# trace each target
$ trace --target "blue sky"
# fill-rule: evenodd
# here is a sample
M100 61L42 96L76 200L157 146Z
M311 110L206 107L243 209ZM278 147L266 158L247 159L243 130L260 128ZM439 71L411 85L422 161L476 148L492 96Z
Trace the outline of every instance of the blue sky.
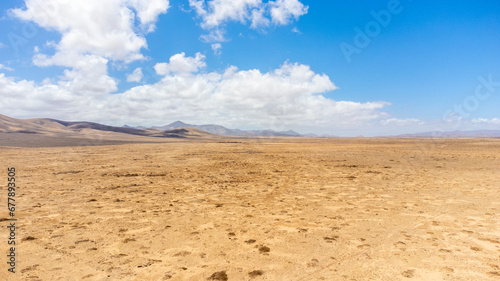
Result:
M333 1L263 0L213 1L122 0L104 1L31 0L0 2L0 113L17 118L47 117L68 120L87 120L113 125L162 125L178 120L197 124L214 123L233 128L256 129L295 130L299 132L348 136L371 136L439 130L444 131L459 130L500 129L500 4L495 1Z

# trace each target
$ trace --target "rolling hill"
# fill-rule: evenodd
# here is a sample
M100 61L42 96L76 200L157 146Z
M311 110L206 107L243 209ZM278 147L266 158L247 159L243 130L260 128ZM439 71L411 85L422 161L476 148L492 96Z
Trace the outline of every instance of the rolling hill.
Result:
M138 142L155 142L168 139L191 139L210 138L217 137L212 134L196 129L182 128L169 130L147 129L142 129L110 126L97 123L83 121L81 122L69 122L46 118L26 119L18 119L0 115L0 146L5 145L11 146L15 145L28 146L48 146L71 145L93 145Z

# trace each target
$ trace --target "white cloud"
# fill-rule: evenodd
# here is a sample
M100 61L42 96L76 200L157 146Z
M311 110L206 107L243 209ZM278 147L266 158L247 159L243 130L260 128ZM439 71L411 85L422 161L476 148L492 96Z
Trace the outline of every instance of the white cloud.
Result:
M200 36L201 40L207 43L216 42L224 42L228 41L225 37L225 30L219 29L214 29L216 30L211 30L208 34L204 34Z
M303 34L302 33L298 28L294 27L292 30L292 32L299 34Z
M189 0L190 4L195 10L198 15L202 17L202 21L201 26L208 29L217 27L228 21L236 21L241 23L245 23L253 9L262 5L262 0L209 0L206 4L204 0Z
M0 106L0 110L6 114L19 117L55 117L68 120L84 118L93 118L99 110L99 104L106 96L95 91L102 87L102 84L93 89L87 84L84 85L63 80L56 84L46 84L47 81L39 85L32 81L21 80L16 82L13 78L5 77L5 74L0 74L0 94L3 100ZM73 77L78 80L82 77ZM68 72L68 77L72 74ZM95 81L101 83L104 81ZM17 107L14 110L13 106Z
M5 43L4 45L1 41L0 44L0 48L1 48L5 47Z
M297 19L308 12L308 7L303 5L302 3L297 0L278 0L269 2L270 7L270 11L272 22L278 25L286 25L290 23L293 19Z
M250 123L253 127L277 129L292 129L332 131L336 128L352 128L388 116L381 109L390 104L386 102L371 102L363 103L348 101L337 101L321 95L337 88L327 75L314 73L307 65L285 62L281 67L264 73L256 69L240 70L232 66L221 72L205 72L201 71L205 66L204 56L199 53L192 57L187 57L182 52L171 57L168 63L157 64L155 70L163 77L158 83L138 86L120 94L111 94L116 88L116 82L107 76L105 59L89 55L75 71L66 71L64 76L57 84L47 80L42 84L24 80L18 82L0 73L0 95L2 99L0 111L5 114L18 117L27 117L42 116L70 120L88 120L113 125L131 124L158 125L178 119L188 122L199 123L216 123L231 127L247 127Z
M224 36L223 25L228 22L237 22L244 24L251 22L250 28L259 29L269 26L272 22L275 25L286 25L297 19L308 12L308 7L297 0L280 0L264 2L260 0L189 0L190 5L201 20L200 26L209 31L209 35L202 37L203 40L209 42L222 42L225 40Z
M348 127L386 116L380 109L389 104L385 102L375 102L361 103L346 101L337 101L326 98L320 94L337 89L328 76L314 73L308 65L285 63L279 68L263 74L257 69L239 70L233 66L228 68L223 72L200 73L202 56L187 57L183 54L177 54L170 59L170 63L157 65L158 74L165 75L159 83L132 88L120 95L113 95L115 102L111 107L116 115L133 115L137 123L151 125L174 120L172 118L198 123L216 123L232 127L242 127L250 125L262 128L277 128L277 120L285 127L290 128L290 126L307 128L344 126ZM177 60L190 63L180 72L175 72L170 69ZM158 121L151 124L151 116L155 116Z
M380 123L385 126L413 126L417 125L421 126L425 124L426 123L418 119L414 118L399 119L397 118L388 118L390 119L381 120Z
M215 43L211 45L211 47L215 55L220 55L221 53L221 49L222 47L220 43Z
M168 10L169 6L169 0L129 0L125 3L129 3L136 11L141 23L146 29L147 32L152 32L155 28L155 23L157 20L159 15L164 13Z
M205 56L200 53L196 53L194 57L186 57L185 53L181 52L183 53L173 55L170 59L169 63L157 63L154 68L158 75L165 76L171 74L180 74L185 75L191 73L196 72L200 69L205 67L206 65L204 61Z
M46 79L40 86L31 81L16 81L2 76L5 87L1 93L10 96L10 101L18 106L20 111L26 113L32 111L45 116L44 112L49 112L52 107L57 116L70 119L81 110L86 110L80 118L86 117L90 120L98 121L102 116L101 110L104 102L109 99L109 94L117 90L117 79L108 76L108 61L128 63L137 60L145 59L140 50L148 46L144 34L153 31L159 15L167 12L169 5L169 0L111 0L107 1L93 0L76 0L72 1L54 0L25 0L25 8L9 10L10 14L22 20L31 21L48 30L55 30L61 34L60 42L46 41L46 47L51 47L55 49L53 56L40 52L40 48L34 47L33 63L38 66L50 66L54 65L68 67L60 78L58 82L52 83L51 79ZM28 92L20 95L20 99L26 98L27 102L23 102L11 96L18 88Z
M58 83L59 88L67 90L76 96L98 97L117 90L117 80L109 76L108 77L107 66L108 60L98 56L90 55L84 55L81 59L71 70L65 70L64 75Z
M141 81L143 77L142 69L141 67L137 67L132 73L127 75L127 81L130 82L139 82Z
M169 0L156 0L152 1L140 0L114 0L110 1L92 0L62 1L58 0L25 0L26 9L10 9L11 14L20 19L34 22L46 29L56 30L61 33L62 37L55 47L57 51L52 58L39 53L33 60L44 65L57 65L73 67L83 55L90 54L113 60L129 62L144 58L140 52L141 48L147 47L145 37L134 32L136 15L141 25L145 28L147 32L152 30L159 14L167 12Z
M500 118L494 118L490 119L482 118L473 118L471 122L475 124L489 124L493 125L500 124Z
M9 71L13 71L15 69L2 65L4 64L0 64L0 70L3 70L1 69Z
M251 28L256 29L262 29L268 26L269 26L271 21L267 18L265 14L266 12L266 7L264 6L259 9L256 9L252 10L251 15L251 19L252 25L251 23Z
M204 16L208 13L207 12L205 9L205 1L201 0L189 0L189 4L195 11L199 16Z

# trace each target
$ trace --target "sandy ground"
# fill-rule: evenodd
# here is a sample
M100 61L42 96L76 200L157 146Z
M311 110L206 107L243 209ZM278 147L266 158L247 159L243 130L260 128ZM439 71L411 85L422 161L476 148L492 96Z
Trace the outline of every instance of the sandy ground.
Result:
M1 221L0 244L0 277L4 280L452 280L500 280L500 140L296 139L276 140L241 140L237 143L189 142L82 147L18 148L0 147L1 177L0 218L6 218L6 167L14 166L17 170L17 274L7 273L7 221Z

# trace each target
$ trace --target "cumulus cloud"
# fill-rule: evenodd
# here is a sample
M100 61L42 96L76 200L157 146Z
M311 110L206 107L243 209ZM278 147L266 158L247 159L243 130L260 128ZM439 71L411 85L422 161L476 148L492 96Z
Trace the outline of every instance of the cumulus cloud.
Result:
M303 5L302 3L296 0L278 0L269 2L271 18L272 18L272 22L278 25L285 25L289 24L292 20L296 20L301 16L307 13L308 7Z
M252 10L250 17L251 17L251 28L254 29L262 29L270 25L271 20L267 18L266 13L266 8L267 7L263 6L261 8Z
M190 0L189 2L191 6L202 19L201 27L206 28L212 28L220 26L223 23L229 21L236 21L241 23L245 23L253 9L257 8L262 5L263 5L262 0L212 0L208 1L200 0Z
M144 58L140 52L141 48L147 47L145 38L134 31L136 16L146 33L154 29L154 24L159 14L166 12L169 6L169 0L155 0L151 1L141 0L115 0L111 1L89 0L64 1L56 0L25 0L26 9L11 9L10 13L20 19L33 22L46 29L59 31L62 36L60 41L56 45L56 54L50 57L39 53L33 60L40 65L53 65L72 66L80 60L82 55L90 54L113 60L129 62Z
M347 101L337 101L326 98L321 94L337 89L329 77L323 74L317 74L306 65L285 62L280 68L264 73L256 69L240 70L233 66L229 67L222 72L211 72L205 73L200 71L204 65L203 56L197 54L193 57L187 57L182 53L171 57L170 62L159 64L155 68L159 74L165 76L156 84L135 87L119 95L113 95L114 103L113 110L117 115L121 112L126 112L141 124L151 122L151 116L155 116L159 120L171 120L173 115L177 119L193 122L217 123L232 127L242 127L250 125L262 128L276 128L278 121L283 127L296 126L350 126L386 116L380 109L390 104L386 102L374 102L362 103Z
M142 26L145 27L147 32L152 32L155 28L155 23L157 20L159 15L164 13L168 10L169 6L169 0L129 0L124 3L127 3L134 8L140 21Z
M84 55L81 60L77 62L71 70L65 70L64 75L59 82L59 86L64 89L67 89L75 95L79 95L91 97L94 96L101 96L104 94L113 92L117 90L117 80L109 76L108 75L107 69L108 60L99 56L89 55Z
M154 68L158 75L164 76L171 74L187 74L191 73L196 72L200 69L205 67L206 65L204 60L205 56L200 53L196 53L194 57L186 57L184 52L174 55L170 58L169 63L157 63Z
M229 67L222 73L215 72L203 73L197 72L202 64L202 56L198 54L194 57L186 58L184 54L179 54L172 57L169 64L160 64L155 67L159 75L166 75L161 81L155 84L136 87L122 94L120 102L128 108L135 108L141 102L145 100L153 100L157 101L153 107L148 109L148 114L144 115L138 111L133 113L137 118L147 120L147 115L152 113L166 118L170 115L180 116L185 120L195 120L204 115L204 122L216 122L231 125L241 125L250 123L259 126L269 126L271 117L278 117L288 122L307 124L311 122L322 122L331 121L348 123L375 118L379 114L376 110L386 105L385 103L359 103L343 101L334 101L326 98L319 94L337 89L327 76L316 74L307 65L285 63L279 68L264 74L258 70L239 70L235 67ZM169 69L178 61L182 62L179 68L183 71L173 71ZM167 114L165 108L169 109Z
M223 25L228 22L238 22L244 24L251 22L250 27L254 29L260 29L268 26L272 23L277 26L282 25L286 25L297 19L308 12L308 7L297 0L280 0L264 2L260 0L190 0L189 4L201 20L200 26L209 31L209 35L202 38L204 40L210 42L223 42Z
M314 73L307 65L285 63L279 68L263 74L257 69L239 70L235 67L229 67L223 72L195 73L187 74L170 72L159 83L132 88L120 95L120 101L114 109L118 112L126 111L140 122L150 122L152 115L162 120L171 120L172 116L179 119L197 123L216 123L232 127L244 127L250 125L261 128L284 129L292 126L306 128L313 126L351 126L386 116L380 109L389 104L385 102L376 102L360 103L348 101L336 101L325 97L321 94L337 89L328 76Z
M16 81L12 78L8 77L0 73L0 94L3 100L0 109L5 114L20 117L34 117L33 114L37 117L49 116L69 120L81 119L82 118L96 119L96 112L105 95L97 96L99 92L95 92L89 85L83 85L66 81L61 81L56 84L50 83L36 84L35 82L26 80ZM86 95L91 91L92 95Z
M105 72L105 61L97 57L87 59L102 60L90 64L99 67L66 72L62 80L56 83L37 84L31 81L18 81L0 74L0 94L3 98L3 102L0 106L0 112L14 116L32 116L34 111L39 116L49 116L54 118L88 120L114 125L131 124L158 125L178 119L196 123L216 123L232 127L244 127L251 125L257 128L270 128L274 129L301 128L308 130L315 128L331 129L343 126L348 128L388 116L381 109L390 104L386 102L368 102L336 101L322 95L337 88L327 75L315 73L308 65L286 62L278 68L267 72L262 72L256 69L240 70L233 66L219 72L204 72L205 63L204 56L198 53L191 57L181 53L171 57L169 62L157 64L154 69L163 77L158 83L136 86L122 93L110 94L117 89L114 81L105 76L92 74ZM78 82L96 80L92 84ZM82 64L82 68L89 65Z
M167 12L169 5L169 0L112 0L108 1L92 0L76 0L72 1L52 0L25 0L25 7L8 11L12 16L25 21L31 21L48 30L54 30L62 34L59 42L47 42L45 46L54 48L54 54L50 55L40 52L40 48L34 47L33 64L41 67L54 65L67 67L57 83L53 83L49 80L45 79L41 86L31 81L15 81L4 76L2 82L8 88L2 89L2 93L10 96L17 89L24 89L26 93L20 96L30 101L28 103L18 105L23 113L32 110L39 113L45 112L47 103L62 118L69 118L81 109L90 109L90 105L95 105L98 111L102 109L109 94L117 90L118 80L108 75L108 61L118 61L126 63L144 59L140 49L147 47L145 34L154 30L159 15ZM91 114L89 110L87 118L97 121L103 115L98 112ZM132 79L137 80L140 75L140 70L133 73Z
M127 82L139 82L141 81L143 77L142 69L141 67L137 67L132 73L127 75Z

